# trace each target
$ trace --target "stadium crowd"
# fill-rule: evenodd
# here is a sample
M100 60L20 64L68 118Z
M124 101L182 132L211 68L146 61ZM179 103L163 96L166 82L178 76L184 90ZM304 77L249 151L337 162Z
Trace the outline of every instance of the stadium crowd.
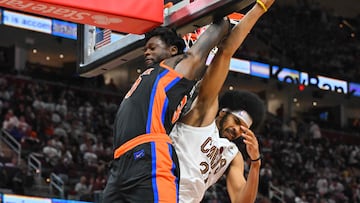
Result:
M41 176L45 181L53 171L65 182L66 197L89 201L94 201L94 194L104 188L107 177L107 169L112 157L112 125L117 108L124 94L111 88L112 92L86 87L82 87L36 79L33 77L1 74L0 79L0 106L2 129L11 134L22 145L21 162L13 154L9 154L0 149L0 180L0 188L6 188L17 194L27 194L36 184L34 180L34 171L29 171L26 161L30 153L40 160L43 166ZM279 118L269 113L264 126L258 134L260 141L263 157L258 199L258 203L280 202L274 195L283 196L283 202L306 203L304 202L353 203L360 202L360 148L357 142L343 142L343 140L330 138L323 134L312 134L311 121L300 118L293 119L289 126ZM258 50L247 41L237 54L240 57L281 65L308 72L359 82L360 70L360 45L358 37L347 27L339 17L326 12L315 4L309 5L303 3L300 7L274 6L267 17L260 20L253 32L256 39L264 44L266 49ZM221 203L228 202L224 180L222 180L207 192L203 202ZM270 190L275 185L281 192ZM351 22L359 24L359 16ZM245 168L249 168L248 161Z
M42 163L42 176L47 179L52 171L61 177L66 184L70 186L69 192L78 193L73 186L79 181L81 176L87 177L89 183L93 183L92 190L101 190L105 180L106 164L111 160L112 154L112 123L118 103L121 101L121 97L97 92L56 85L45 82L10 76L9 77L3 76L0 80L0 107L2 114L2 129L8 132L21 144L22 148L21 156L25 159L31 154L38 158ZM1 175L8 176L8 186L11 186L14 176L9 175L6 171ZM7 157L10 161L13 157ZM6 157L3 161L7 163Z
M42 178L47 179L51 172L55 172L66 184L66 193L82 200L93 201L95 191L101 191L106 183L107 171L107 166L112 156L112 132L111 123L121 97L82 90L39 81L29 80L12 76L2 76L0 82L0 93L1 107L3 118L3 128L22 144L22 155L24 159L30 154L35 155L43 164ZM269 190L270 184L274 185L282 191L285 202L311 202L315 199L325 199L334 202L360 202L360 149L359 145L340 142L323 136L313 135L309 122L304 122L299 119L294 119L292 127L288 127L276 115L268 114L264 127L258 135L264 157L259 190L259 203L269 197ZM5 172L14 170L3 170L2 175L7 182L1 187L8 187L17 193L24 194L26 188L31 188L34 184L25 163L16 164L16 157L2 157L2 170L11 167L18 169L19 174L12 174ZM227 195L224 189L224 180L207 192L204 202L226 202Z

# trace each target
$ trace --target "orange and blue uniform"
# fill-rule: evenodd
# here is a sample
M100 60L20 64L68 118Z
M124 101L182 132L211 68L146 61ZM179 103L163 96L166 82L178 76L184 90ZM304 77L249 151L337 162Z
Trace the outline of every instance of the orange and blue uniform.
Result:
M114 159L108 179L108 182L103 194L103 202L178 202L179 165L176 153L172 145L168 135L178 119L183 108L189 96L189 94L196 81L190 81L174 70L162 63L151 66L141 74L125 97L120 106L116 115L114 126Z

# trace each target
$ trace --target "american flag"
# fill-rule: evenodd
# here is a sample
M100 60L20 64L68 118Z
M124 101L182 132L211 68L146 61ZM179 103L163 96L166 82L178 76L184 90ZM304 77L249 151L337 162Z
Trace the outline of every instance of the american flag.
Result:
M95 49L98 49L108 44L110 44L111 40L111 35L112 31L109 29L105 29L101 30L96 33L95 44Z

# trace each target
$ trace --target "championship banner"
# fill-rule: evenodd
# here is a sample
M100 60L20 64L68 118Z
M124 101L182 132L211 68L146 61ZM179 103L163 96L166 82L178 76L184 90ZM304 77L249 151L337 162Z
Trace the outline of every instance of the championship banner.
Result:
M0 0L0 7L5 7L7 8L54 18L81 24L85 24L108 29L119 32L137 34L142 34L162 24L164 19L163 8L163 0L99 0Z

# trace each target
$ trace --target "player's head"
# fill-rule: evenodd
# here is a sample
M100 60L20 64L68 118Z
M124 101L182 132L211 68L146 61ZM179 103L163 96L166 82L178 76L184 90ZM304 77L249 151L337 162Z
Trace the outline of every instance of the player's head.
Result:
M175 30L169 28L163 27L158 27L149 32L145 34L145 41L146 43L144 48L145 62L148 65L160 62L165 59L175 55L182 54L186 46L184 40L177 34Z
M219 128L221 136L226 137L231 140L241 135L242 130L240 129L240 125L247 127L254 131L260 127L263 122L265 115L265 107L263 102L256 94L246 91L235 90L237 91L228 91L223 94L219 101L219 114L218 118L219 122Z

